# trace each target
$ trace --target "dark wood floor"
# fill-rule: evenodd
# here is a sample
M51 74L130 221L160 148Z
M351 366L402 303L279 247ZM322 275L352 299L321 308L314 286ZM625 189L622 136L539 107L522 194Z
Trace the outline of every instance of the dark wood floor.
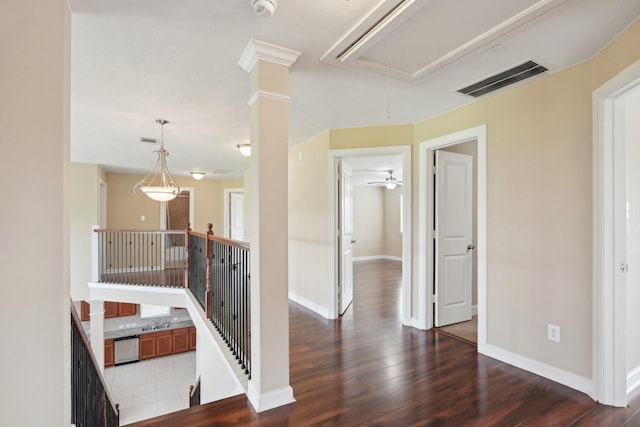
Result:
M295 304L290 303L290 348L291 382L297 402L258 414L253 411L244 395L136 423L135 426L176 426L193 427L216 426L301 426L312 425L335 426L577 426L640 426L640 397L635 397L628 408L612 408L599 405L584 394L477 353L475 347L435 331L422 331L402 326L399 319L400 277L400 262L381 261L355 264L355 302L341 320L329 321Z

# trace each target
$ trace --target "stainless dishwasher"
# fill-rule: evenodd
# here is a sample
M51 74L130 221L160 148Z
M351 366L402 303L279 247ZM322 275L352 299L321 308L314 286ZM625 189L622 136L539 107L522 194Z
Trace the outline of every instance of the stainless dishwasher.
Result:
M114 339L114 360L114 365L119 365L127 363L136 362L139 360L139 335L134 335Z

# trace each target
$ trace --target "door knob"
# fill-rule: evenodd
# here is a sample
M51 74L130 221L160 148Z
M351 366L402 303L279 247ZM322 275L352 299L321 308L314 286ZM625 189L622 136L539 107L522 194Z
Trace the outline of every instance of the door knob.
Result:
M355 244L356 242L356 240L351 240L351 244Z
M471 250L475 249L475 246L472 244L468 244L467 249L467 253L470 249Z

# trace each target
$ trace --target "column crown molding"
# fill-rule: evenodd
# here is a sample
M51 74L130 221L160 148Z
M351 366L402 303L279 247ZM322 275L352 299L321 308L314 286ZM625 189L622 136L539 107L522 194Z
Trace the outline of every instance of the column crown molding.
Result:
M265 42L253 39L250 39L238 63L245 71L250 72L256 64L258 60L262 60L290 67L295 63L301 54L301 52L278 46Z

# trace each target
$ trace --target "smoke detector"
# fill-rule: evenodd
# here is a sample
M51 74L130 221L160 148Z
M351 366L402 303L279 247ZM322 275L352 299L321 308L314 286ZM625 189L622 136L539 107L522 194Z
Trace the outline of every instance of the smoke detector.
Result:
M268 17L272 16L275 11L277 7L277 0L251 0L251 4L254 11L256 15L261 16Z

